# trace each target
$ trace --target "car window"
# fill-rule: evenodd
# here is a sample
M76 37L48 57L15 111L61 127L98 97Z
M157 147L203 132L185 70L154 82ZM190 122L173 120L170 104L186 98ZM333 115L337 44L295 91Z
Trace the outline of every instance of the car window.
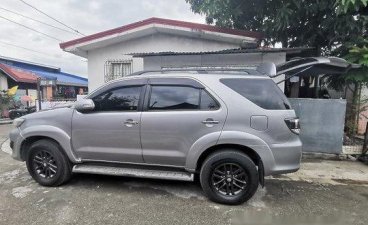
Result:
M151 86L151 94L148 106L149 110L186 110L199 109L199 103L200 89L195 88L191 87L181 86Z
M208 94L207 91L203 90L201 92L201 98L200 109L203 110L215 110L219 109L219 104L215 101L213 97Z
M142 86L135 86L133 87L122 87L109 90L97 96L92 99L94 102L96 111L132 111L137 110L138 106L139 99L141 91Z
M237 79L221 79L220 81L227 86L236 92L254 103L259 106L265 109L272 110L278 110L291 109L290 104L285 96L273 80L269 79L244 79L241 78Z

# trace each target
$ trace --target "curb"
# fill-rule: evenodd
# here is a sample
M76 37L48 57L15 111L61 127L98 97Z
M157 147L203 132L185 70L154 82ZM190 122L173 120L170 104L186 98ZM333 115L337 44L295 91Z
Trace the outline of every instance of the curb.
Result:
M13 122L13 120L0 120L0 125L7 124L12 124Z
M1 144L0 142L0 151L4 152L11 155L12 152L9 145L9 138L5 139Z
M357 161L356 155L346 154L340 153L342 154L335 154L321 153L303 152L302 155L302 159L305 160L312 159L326 160L345 161Z

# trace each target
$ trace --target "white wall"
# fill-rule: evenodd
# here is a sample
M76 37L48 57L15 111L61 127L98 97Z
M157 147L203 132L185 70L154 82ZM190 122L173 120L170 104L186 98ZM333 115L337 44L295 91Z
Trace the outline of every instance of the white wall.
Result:
M7 78L5 75L0 73L0 91L5 90L7 90L8 89Z
M187 37L168 34L159 33L157 34L151 35L144 37L97 49L93 50L87 52L88 62L88 80L89 92L104 84L104 65L107 60L117 59L121 60L132 59L132 57L126 54L135 53L162 52L166 51L179 52L190 52L213 51L235 48L239 48L238 44L234 44ZM143 70L143 59L139 58L133 58L133 71Z
M285 62L286 58L285 52L280 52L276 53L248 53L226 54L218 54L196 55L183 55L161 56L150 56L144 58L144 70L159 70L164 67L179 67L212 66L236 66L255 67L264 62L274 62L275 64L279 64ZM284 74L274 79L276 83L277 82L284 79ZM280 89L284 91L284 82L279 84Z

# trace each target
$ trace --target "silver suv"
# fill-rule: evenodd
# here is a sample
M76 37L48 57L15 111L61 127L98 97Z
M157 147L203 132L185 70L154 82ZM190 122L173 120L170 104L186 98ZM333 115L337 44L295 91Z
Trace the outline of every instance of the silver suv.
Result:
M285 96L271 78L254 71L245 73L204 71L196 72L150 72L142 73L110 82L90 94L84 99L71 106L42 111L24 116L14 121L16 128L11 131L10 138L13 158L25 161L30 174L39 184L47 186L56 186L67 182L73 173L88 173L192 181L197 174L204 192L213 201L226 204L239 204L248 200L254 195L259 184L263 185L264 176L294 172L299 170L302 144L299 138L299 121Z

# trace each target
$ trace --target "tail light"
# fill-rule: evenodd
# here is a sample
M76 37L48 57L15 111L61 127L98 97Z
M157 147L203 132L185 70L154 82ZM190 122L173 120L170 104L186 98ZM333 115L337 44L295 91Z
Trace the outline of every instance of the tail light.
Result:
M287 118L286 120L285 118L285 123L286 123L288 127L293 133L298 134L300 133L300 127L299 118Z

